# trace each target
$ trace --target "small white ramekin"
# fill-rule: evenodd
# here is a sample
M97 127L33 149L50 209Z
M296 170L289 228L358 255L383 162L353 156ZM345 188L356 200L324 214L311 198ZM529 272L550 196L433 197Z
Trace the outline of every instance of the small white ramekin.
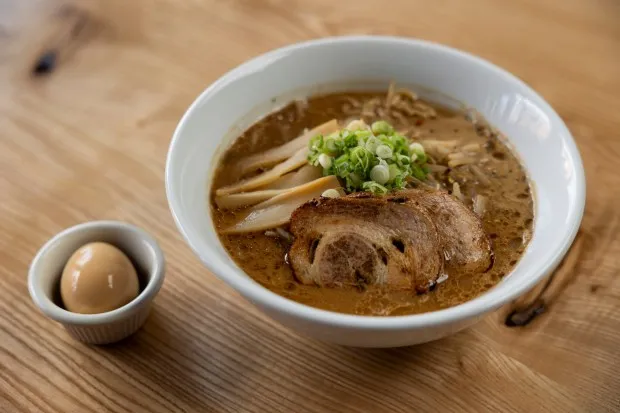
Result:
M77 340L91 344L108 344L124 339L137 331L145 322L149 314L151 302L163 284L165 271L165 262L163 252L153 237L138 227L118 221L95 221L77 225L64 230L45 243L36 255L31 264L28 276L28 288L33 301L46 316L62 324L70 335ZM115 310L98 314L80 314L67 311L61 305L59 285L62 271L67 261L75 250L87 243L96 241L106 242L116 246L128 256L136 268L140 278L140 294L131 302Z

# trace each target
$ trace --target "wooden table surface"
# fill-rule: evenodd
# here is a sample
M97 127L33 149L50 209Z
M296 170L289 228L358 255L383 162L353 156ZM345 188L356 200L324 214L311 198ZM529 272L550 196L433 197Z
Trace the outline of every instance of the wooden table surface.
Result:
M616 163L620 157L620 2L613 0L414 1L330 0L131 0L80 1L78 6L51 0L0 0L0 323L0 411L5 412L203 412L620 412L620 175ZM519 303L503 308L470 329L443 340L415 347L385 350L343 348L302 338L269 320L201 266L177 233L167 206L163 182L165 157L172 131L183 112L202 89L236 65L267 50L301 40L350 33L392 34L430 39L472 52L506 68L533 86L558 110L577 140L587 171L588 198L582 229L568 257L544 294L547 310L525 328L506 327L506 314ZM166 280L144 329L127 341L107 347L91 347L74 342L60 326L44 317L30 301L26 284L27 266L40 245L61 229L93 219L120 219L139 225L155 235L165 251L168 264ZM30 76L35 59L79 16L85 16L85 25L66 41L56 69L45 76Z

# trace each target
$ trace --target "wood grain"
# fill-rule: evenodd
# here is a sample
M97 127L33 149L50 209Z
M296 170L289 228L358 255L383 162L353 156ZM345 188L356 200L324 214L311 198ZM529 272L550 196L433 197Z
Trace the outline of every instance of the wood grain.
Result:
M88 23L48 77L33 77L30 73L35 59L72 12L68 2L48 0L0 0L0 324L0 412L437 412L615 412L620 411L620 181L615 162L620 156L620 3L613 0L499 1L343 0L132 0L81 1L73 5L88 15ZM502 309L469 330L438 342L394 350L362 350L326 345L296 335L267 319L201 266L177 233L168 210L163 184L164 163L170 136L184 110L205 86L239 63L268 50L300 40L349 33L374 33L419 37L461 48L497 63L531 84L560 112L577 140L587 171L588 199L578 247L572 250L558 279L561 284L548 290L553 299L546 312L525 328L508 328L503 323L510 308ZM127 220L152 232L162 244L168 260L167 279L145 328L126 342L106 347L89 347L72 341L61 327L45 318L30 301L26 285L27 266L40 245L63 228L89 219Z

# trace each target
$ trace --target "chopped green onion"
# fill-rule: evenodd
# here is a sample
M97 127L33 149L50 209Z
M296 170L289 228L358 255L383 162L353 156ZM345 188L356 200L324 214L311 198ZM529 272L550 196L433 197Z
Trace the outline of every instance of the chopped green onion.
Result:
M381 134L390 135L394 132L394 129L388 122L384 121L376 121L371 125L371 129L374 134L377 135Z
M353 148L357 146L358 144L357 138L354 134L350 134L345 131L344 130L343 135L344 146L348 148Z
M389 170L389 182L393 182L397 176L401 174L401 173L397 165L395 164L390 164L388 168Z
M411 151L417 155L424 155L425 153L424 147L419 143L417 142L413 142L409 147Z
M372 136L366 141L365 146L365 148L372 153L376 153L376 150L379 145L381 145L381 141L377 138L373 136Z
M358 138L359 139L364 139L368 138L372 136L372 134L370 131L366 130L359 130L355 132L355 134Z
M389 180L390 173L388 167L384 165L376 165L371 169L370 174L370 179L382 185L386 184Z
M322 197L332 198L336 198L340 197L340 193L335 189L328 189L322 193Z
M403 189L406 184L406 178L410 176L423 180L429 172L425 165L427 158L423 147L418 143L412 143L404 136L396 132L390 124L384 121L374 122L370 128L362 120L349 123L346 128L327 136L317 135L310 140L308 159L310 164L322 167L324 175L334 175L342 179L348 193L363 190L378 194L383 194L391 190Z
M396 154L395 157L396 157L396 161L398 165L408 165L412 163L412 157L405 155L400 154Z
M351 161L353 165L357 172L363 172L359 175L364 175L363 171L369 170L375 164L376 160L372 153L363 147L356 147L351 151L350 156Z
M420 164L422 164L426 163L427 159L428 159L423 146L419 143L417 142L413 143L409 146L409 147L412 154L412 160L416 161Z
M422 169L420 166L414 165L411 169L411 174L416 178L420 180L424 180L426 178L426 174Z
M332 166L332 157L323 153L318 157L318 161L321 165L323 168L328 169Z
M375 153L376 151L377 156L384 159L388 159L391 158L393 153L391 148L389 146L382 144L377 147Z
M376 194L380 195L384 194L388 192L388 189L384 186L373 181L368 181L363 184L362 188L366 191Z
M338 144L336 140L336 139L329 137L326 139L325 140L325 149L330 153L336 153L338 150Z

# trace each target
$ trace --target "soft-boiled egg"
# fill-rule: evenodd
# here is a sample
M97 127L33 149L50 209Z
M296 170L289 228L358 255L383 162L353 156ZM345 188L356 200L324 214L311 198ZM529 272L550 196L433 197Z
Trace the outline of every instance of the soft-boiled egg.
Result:
M123 306L137 297L139 293L139 282L136 270L127 256L118 248L110 244L102 242L93 242L83 246L74 252L67 262L62 273L60 285L61 296L65 309L72 312L86 314L93 314L111 311Z

